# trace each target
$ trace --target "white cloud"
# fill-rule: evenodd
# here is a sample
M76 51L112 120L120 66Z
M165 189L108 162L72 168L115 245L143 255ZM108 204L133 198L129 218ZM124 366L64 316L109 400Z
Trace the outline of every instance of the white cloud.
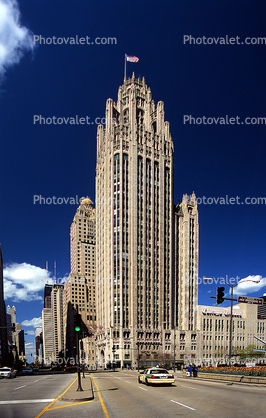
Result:
M24 320L21 324L22 326L29 327L33 327L35 328L39 326L42 326L42 317L36 318L35 316L33 319L29 320Z
M20 22L20 12L17 0L0 0L0 78L4 73L7 68L19 62L25 51L30 50L32 51L35 47L33 39L33 34L27 28L22 26Z
M8 265L4 269L4 291L5 299L12 298L12 300L16 302L21 301L43 300L43 296L39 296L38 292L43 291L47 279L49 284L54 283L48 272L48 279L46 270L36 266L25 263L18 264L17 262L12 264Z
M26 333L28 335L35 335L35 331L33 330L27 330Z
M5 299L11 298L13 302L25 301L29 301L38 300L43 301L43 290L46 283L53 284L53 280L50 272L47 273L46 269L41 268L27 263L13 263L4 267L4 293ZM67 278L65 275L65 277L57 279L57 283L64 283ZM38 294L42 291L42 295Z
M258 275L249 275L249 276L239 281L237 286L234 289L234 295L245 295L255 293L259 291L263 293L262 289L266 286L266 278L262 278L262 276Z

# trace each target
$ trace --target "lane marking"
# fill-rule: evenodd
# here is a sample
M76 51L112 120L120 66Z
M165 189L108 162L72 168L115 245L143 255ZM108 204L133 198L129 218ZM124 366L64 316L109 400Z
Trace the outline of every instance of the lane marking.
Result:
M88 403L95 402L94 400L90 400L90 401L77 402L73 404L71 404L55 407L49 408L49 411L53 411L52 410L64 408L72 406L81 405L79 404L84 404Z
M97 389L99 398L101 403L102 408L105 414L106 418L109 418L109 416L106 408L103 401L102 397L100 393L100 391L96 383L93 375L91 373L92 378Z
M181 403L177 402L173 400L170 401L173 402L177 404L187 408L195 411L196 409L190 407Z
M51 406L66 393L71 386L77 381L78 377L78 375L76 375L76 377L73 381L62 394L55 399L46 407L34 418L38 418L46 412L48 411L50 406Z
M131 382L125 381L127 383L131 384Z
M27 386L25 385L23 385L23 386L15 388L14 390L15 390L22 388Z
M147 389L140 387L139 388L146 391L147 391Z
M186 386L184 385L180 385L183 387L189 388L192 389L197 390L197 388Z
M16 400L4 401L0 401L1 406L2 405L7 404L14 404L31 403L39 403L50 402L54 400L55 399L37 399L35 400Z
M39 379L35 381L34 382L34 383L39 381Z

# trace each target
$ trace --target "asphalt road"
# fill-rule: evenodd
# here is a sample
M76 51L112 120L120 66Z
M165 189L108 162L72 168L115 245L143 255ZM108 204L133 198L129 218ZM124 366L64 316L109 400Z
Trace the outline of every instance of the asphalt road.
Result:
M18 376L12 379L0 379L0 416L4 418L29 418L34 417L55 399L59 395L63 392L66 387L75 379L75 374L40 374L24 376Z
M62 417L69 418L74 416L96 418L142 418L147 417L158 418L183 417L238 418L261 417L265 415L266 401L265 402L266 387L230 384L223 382L207 382L195 379L185 379L179 376L173 386L146 386L137 382L137 372L124 371L122 372L97 372L92 374L94 383L95 397L93 401L81 402L64 402L58 398L47 410L43 409L49 405L69 386L76 375L61 374L26 376L10 380L0 380L0 416L6 418L29 418L33 417L56 418ZM20 402L15 404L10 402L15 400ZM4 405L2 401L8 402Z
M131 418L154 417L163 418L179 416L190 417L208 417L213 418L238 417L245 418L265 416L266 400L265 401L266 387L262 387L211 382L189 379L185 379L180 376L176 380L175 385L171 386L146 386L137 382L136 373L132 372L119 372L121 373L105 374L94 374L95 381L98 386L110 418L115 417ZM117 390L111 390L112 386L117 388Z

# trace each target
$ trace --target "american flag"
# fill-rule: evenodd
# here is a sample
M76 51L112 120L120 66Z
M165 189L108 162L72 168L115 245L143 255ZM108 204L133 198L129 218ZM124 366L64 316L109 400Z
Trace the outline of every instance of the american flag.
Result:
M137 63L139 62L139 58L138 57L125 54L126 58L126 61L130 62Z

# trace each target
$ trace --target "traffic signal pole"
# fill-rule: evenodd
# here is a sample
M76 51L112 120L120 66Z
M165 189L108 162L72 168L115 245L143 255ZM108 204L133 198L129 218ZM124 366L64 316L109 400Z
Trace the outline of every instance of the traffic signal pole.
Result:
M223 289L221 292L223 293L224 288L217 288L217 296L211 296L211 298L215 298L217 300L217 304L219 304L223 302L225 300L229 300L231 301L230 312L230 317L229 336L229 366L231 366L232 348L232 341L233 323L233 301L237 301L237 299L234 299L233 296L233 289L234 285L229 285L231 284L226 283L231 289L231 297L229 298L223 298L223 297L218 289ZM222 296L222 300L220 301L218 300L218 296Z
M232 347L232 341L233 323L233 319L232 321L233 315L233 301L237 301L239 300L233 298L233 288L239 284L237 283L236 285L232 285L226 282L222 282L229 286L231 290L231 297L229 298L224 298L223 296L223 292L224 288L223 287L217 288L217 296L211 296L211 298L215 298L217 300L217 304L221 303L225 300L229 300L231 301L230 312L230 319L229 340L229 364L231 367ZM261 282L256 281L247 279L242 279L241 282L245 282L250 281L257 284ZM206 277L206 278L202 279L206 282L213 279L211 279Z
M80 366L80 362L79 347L79 339L80 331L80 327L77 328L77 329L79 328L79 330L77 330L75 329L76 334L76 338L77 356L77 360L78 366L77 364L78 382L78 386L77 391L83 391L82 387L81 386ZM78 316L74 317L77 319L75 320L77 327L79 324L77 318L79 319L78 315L78 305L76 305L76 314L74 314Z

